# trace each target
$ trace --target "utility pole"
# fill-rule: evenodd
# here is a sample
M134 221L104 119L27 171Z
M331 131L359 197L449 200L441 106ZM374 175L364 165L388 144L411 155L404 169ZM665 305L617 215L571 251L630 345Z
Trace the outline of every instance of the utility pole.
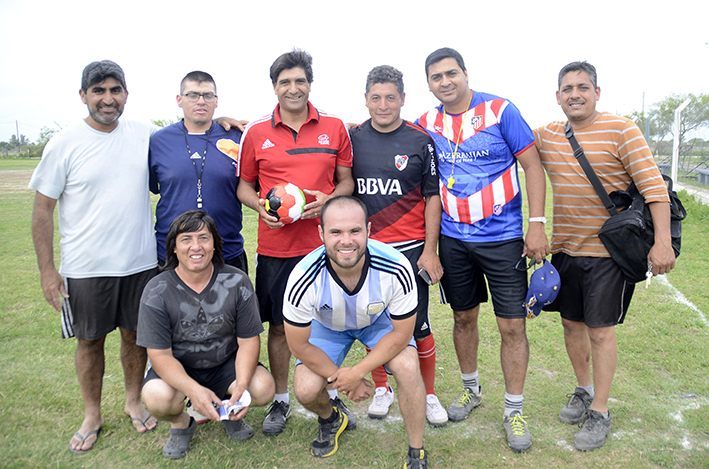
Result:
M671 177L674 185L677 183L678 169L678 163L680 140L681 112L691 103L691 98L687 98L675 111L674 132L673 152L672 159Z
M645 135L646 141L648 141L649 143L650 137L650 122L659 111L654 111L654 112L650 114L646 121L646 130Z

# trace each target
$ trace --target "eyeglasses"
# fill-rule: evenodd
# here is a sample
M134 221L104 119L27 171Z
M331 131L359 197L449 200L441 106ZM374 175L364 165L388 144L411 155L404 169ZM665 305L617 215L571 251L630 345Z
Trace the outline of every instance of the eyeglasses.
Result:
M215 93L210 92L204 93L191 92L180 95L186 97L189 102L197 102L201 96L206 103L213 102L217 97Z

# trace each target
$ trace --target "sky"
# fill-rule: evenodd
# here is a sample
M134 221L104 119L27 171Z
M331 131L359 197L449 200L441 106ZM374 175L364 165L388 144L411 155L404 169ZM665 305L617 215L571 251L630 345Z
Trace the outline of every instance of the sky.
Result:
M570 61L587 60L597 68L601 96L597 109L625 115L645 109L672 93L709 93L709 31L706 27L709 2L681 0L658 2L627 0L579 2L545 0L481 2L475 0L436 2L361 0L348 2L309 0L294 2L275 0L261 2L125 0L119 2L0 0L0 141L7 141L17 130L35 142L42 127L60 128L89 115L78 94L82 69L93 60L111 59L125 70L129 98L123 116L136 120L176 119L182 116L175 99L181 79L192 70L204 70L214 77L220 102L216 114L249 120L271 113L277 102L268 74L270 65L281 54L297 47L313 55L314 80L309 100L320 109L359 124L369 117L364 102L365 77L372 67L386 63L403 71L406 96L403 117L411 121L438 103L427 87L424 65L427 55L440 47L453 47L464 56L471 88L507 98L517 106L532 128L565 118L555 99L558 70Z

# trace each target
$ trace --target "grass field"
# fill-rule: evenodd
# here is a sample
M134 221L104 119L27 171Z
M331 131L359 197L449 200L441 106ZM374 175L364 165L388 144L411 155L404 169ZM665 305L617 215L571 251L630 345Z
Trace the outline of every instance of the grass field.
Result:
M682 255L666 283L656 279L648 290L639 284L625 325L618 327L619 362L610 402L614 430L605 447L586 454L572 449L577 427L561 423L557 414L576 384L565 352L559 316L548 312L527 323L531 354L525 390L525 414L535 442L530 452L516 455L507 448L502 420L504 385L499 363L499 339L490 305L482 306L479 368L484 402L466 421L437 429L426 427L425 444L430 453L430 468L563 468L567 467L602 468L709 468L709 270L709 209L682 195L690 215L684 223ZM369 402L348 404L358 418L358 428L341 436L339 453L327 460L318 460L309 455L309 446L317 431L314 417L296 404L285 432L277 437L266 437L259 428L266 409L252 409L246 419L257 429L254 438L245 442L232 442L225 434L222 425L212 422L199 427L187 457L176 462L162 458L161 449L168 436L168 425L162 422L154 433L137 435L123 410L124 400L117 334L111 334L107 341L107 362L103 401L105 427L93 451L77 457L67 450L69 440L83 419L83 408L73 364L75 341L60 339L59 317L42 298L30 230L33 192L25 188L37 160L0 160L0 239L2 243L0 282L0 425L0 467L199 468L401 468L406 448L404 427L396 403L386 421L371 421L365 416ZM445 407L458 395L460 377L451 337L452 321L449 307L438 304L437 288L431 288L431 319L438 350L437 392ZM255 213L245 208L245 236L250 259L255 252ZM351 352L351 359L358 359L364 351L359 346ZM268 363L263 342L261 361Z

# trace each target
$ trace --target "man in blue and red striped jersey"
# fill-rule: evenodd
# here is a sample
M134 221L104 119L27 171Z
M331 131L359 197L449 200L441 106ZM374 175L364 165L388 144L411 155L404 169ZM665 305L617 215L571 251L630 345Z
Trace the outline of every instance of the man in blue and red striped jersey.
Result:
M462 421L481 401L477 362L479 304L487 301L487 280L501 337L501 362L506 388L503 424L506 430L510 448L517 452L531 449L532 439L522 413L523 393L529 354L529 345L526 337L524 300L527 290L527 280L523 257L535 258L539 263L549 254L549 247L544 228L545 175L534 143L534 135L516 107L506 99L469 89L467 72L461 55L453 49L442 48L429 55L426 61L426 72L429 89L442 103L416 120L434 140L438 157L440 191L443 207L439 253L445 273L441 280L442 296L454 311L454 342L462 374L463 390L448 410L449 420ZM523 231L522 199L517 172L517 161L524 167L530 218L526 240Z

